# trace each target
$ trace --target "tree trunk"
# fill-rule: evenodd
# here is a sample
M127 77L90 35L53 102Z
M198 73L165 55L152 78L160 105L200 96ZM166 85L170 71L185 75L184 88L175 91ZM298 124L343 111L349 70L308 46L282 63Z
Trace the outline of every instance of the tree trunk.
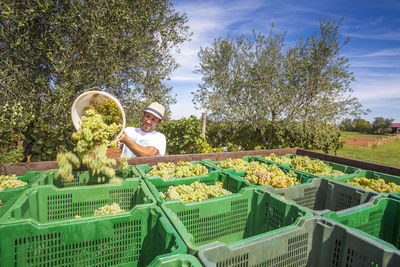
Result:
M272 111L271 126L269 130L268 141L270 143L272 142L274 134L274 129L276 114L274 111Z

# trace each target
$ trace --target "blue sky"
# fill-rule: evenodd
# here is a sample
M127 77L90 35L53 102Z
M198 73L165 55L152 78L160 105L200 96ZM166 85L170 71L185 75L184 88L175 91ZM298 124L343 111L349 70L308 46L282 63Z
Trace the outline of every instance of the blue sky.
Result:
M172 75L169 84L173 86L173 93L176 94L177 104L171 106L172 119L178 119L194 115L200 117L202 110L196 110L192 101L192 94L197 88L201 80L201 75L192 73L198 65L197 55L201 47L208 47L214 39L220 37L225 38L229 34L234 37L242 34L250 34L254 28L257 32L269 33L272 22L275 26L275 32L287 32L286 38L287 42L296 42L300 36L307 37L319 32L320 19L326 16L330 19L338 21L343 16L344 20L341 30L342 38L350 37L351 41L342 49L342 55L349 59L350 69L354 74L356 81L352 83L353 93L365 107L371 110L369 114L361 117L372 122L375 117L393 118L395 122L400 122L400 1L396 0L366 1L338 1L306 1L284 0L262 1L257 0L235 1L215 1L173 0L175 10L187 14L189 25L193 34L191 41L184 43L180 48L181 52L175 55L176 60L181 66Z

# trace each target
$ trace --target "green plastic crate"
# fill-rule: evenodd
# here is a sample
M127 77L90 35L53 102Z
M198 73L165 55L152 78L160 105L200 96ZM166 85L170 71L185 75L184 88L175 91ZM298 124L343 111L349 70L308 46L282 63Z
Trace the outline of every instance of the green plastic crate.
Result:
M389 194L389 197L394 198L400 200L400 193L393 193Z
M36 183L38 179L42 176L44 172L38 171L30 171L32 172L28 172L22 176L18 176L18 180L20 180L28 183L27 184L27 185L21 187L11 188L7 188L0 192L0 195L5 193L6 192L22 192L29 188L35 183Z
M188 247L190 254L194 254L202 247L217 241L223 242L227 244L241 240L245 242L258 235L277 229L284 231L298 225L302 219L313 215L312 213L297 205L281 199L281 197L255 188L245 188L243 192L219 198L209 199L209 201L184 203L178 200L166 201L160 205Z
M303 221L300 225L283 232L271 232L256 240L228 245L222 243L218 243L202 248L198 253L198 257L205 266L231 267L236 266L269 266L273 267L294 266L340 266L355 267L366 266L370 267L386 266L391 267L400 266L400 254L391 248L383 245L356 232L344 226L325 219L321 217L311 217Z
M266 188L267 191L280 195L311 211L316 215L321 215L330 211L340 211L355 207L360 208L367 205L371 205L377 198L381 198L379 194L369 191L355 188L351 186L324 178L317 179L313 179L309 184L302 184L286 188Z
M378 179L382 179L387 183L392 182L398 185L400 185L400 177L388 174L373 171L365 170L361 170L356 173L350 176L346 177L342 177L334 178L334 181L345 183L346 183L346 180L352 181L356 178L365 177L369 179L373 179L377 180ZM383 196L387 196L390 194L388 193L379 193Z
M0 200L2 203L2 205L0 207L0 219L16 201L22 194L22 192L10 191L5 191L7 192L2 192L2 194L0 194Z
M366 236L373 238L381 243L395 248L400 249L400 200L389 198L382 198L375 201L372 206L364 207L360 209L352 209L351 211L331 212L324 214L323 216L355 229Z
M203 266L198 259L194 256L187 254L177 254L179 255L175 255L163 258L158 259L156 262L152 262L151 267L201 267Z
M161 178L158 176L154 176L148 177L147 174L152 168L152 167L146 164L141 164L143 165L136 165L136 167L138 171L142 178L146 179L159 178ZM209 171L210 172L218 170L218 169L213 166L208 165L210 164L205 164L204 162L200 161L191 161L190 163L193 165L199 164L206 167ZM167 179L169 180L183 179L181 178L175 178L173 179ZM196 177L204 177L202 176L193 176Z
M187 249L182 240L176 232L160 208L155 206L150 207L138 206L129 212L125 213L70 220L62 223L49 223L45 225L39 225L28 220L18 223L8 223L0 226L0 261L2 266L101 266L147 266L158 259L174 255L187 253Z
M159 178L154 178L145 180L149 188L156 200L160 203L164 202L163 198L160 196L160 192L164 193L168 190L169 186L175 186L183 184L189 185L197 181L204 183L208 185L212 185L219 181L219 182L223 182L224 186L222 187L233 193L238 193L244 188L248 186L246 182L242 179L238 177L237 178L227 173L222 172L218 171L214 171L205 176L199 177L194 177L166 180Z
M89 171L73 171L74 178L71 182L65 181L67 180L57 178L58 169L55 169L44 172L43 176L34 183L33 186L53 185L59 188L74 187L92 185L104 184L109 180L104 178L104 181L98 182L103 177L100 175L94 175ZM129 165L127 169L123 170L120 168L116 169L115 172L117 177L125 179L128 178L140 179L141 176L137 169L133 165Z
M346 177L359 171L360 171L360 169L355 167L345 165L331 162L322 160L315 158L309 157L310 159L315 160L321 161L325 164L332 167L335 170L341 171L342 172L346 174L338 177ZM278 164L279 166L289 168L298 171L300 171L291 167L290 166L290 165L286 163L284 164ZM287 154L284 156L290 158L299 157L303 157L303 156L291 154ZM328 178L332 178L334 177L328 176L318 176L317 177ZM262 157L259 156L259 158L264 160L267 162L272 162ZM303 171L301 171L301 172L305 172Z
M4 214L0 220L0 224L7 222L29 220L41 224L43 223L56 222L74 219L75 215L82 217L92 217L95 210L107 204L118 203L123 210L128 211L139 205L150 206L156 203L147 186L143 180L135 179L131 179L122 184L99 185L81 188L77 187L71 188L60 189L53 186L43 186L30 189L24 192L8 211Z

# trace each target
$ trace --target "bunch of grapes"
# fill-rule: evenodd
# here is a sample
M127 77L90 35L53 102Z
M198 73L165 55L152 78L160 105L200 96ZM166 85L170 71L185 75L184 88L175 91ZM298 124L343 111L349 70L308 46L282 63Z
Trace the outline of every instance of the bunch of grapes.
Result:
M61 152L57 154L57 160L59 168L57 172L57 176L58 178L62 178L69 182L71 182L74 178L72 171L74 169L76 169L80 167L81 163L81 161L77 155L71 152Z
M120 168L123 170L126 170L128 167L128 162L129 156L127 154L123 154L118 160L120 164Z
M381 179L369 179L365 177L358 177L353 179L353 181L346 180L346 183L371 191L377 192L380 193L400 193L400 185L398 185L392 182L386 183L385 180Z
M118 143L112 142L118 134L122 129L122 125L114 122L110 124L105 123L103 119L103 115L98 113L94 106L90 105L85 108L84 116L81 117L80 127L79 131L72 133L72 139L76 141L76 145L75 152L81 157L89 153L94 149L95 145L118 146Z
M236 171L243 171L247 170L250 165L249 162L247 162L241 159L235 159L229 158L224 161L220 162L218 165L219 167L224 169L228 169L230 168L235 170Z
M183 202L196 201L201 201L207 199L233 194L231 192L223 188L223 182L217 182L213 185L207 185L203 183L197 181L189 185L184 185L170 186L165 194L161 192L160 195L164 200L173 200L178 199Z
M0 175L0 192L8 188L13 188L26 186L28 183L17 179L19 178L14 174L12 175Z
M275 162L279 164L287 164L285 163L290 164L291 162L291 158L288 158L284 156L277 156L273 153L272 153L268 156L264 157L265 159Z
M168 179L187 177L200 176L208 174L208 169L204 166L200 164L193 165L189 162L185 162L180 161L176 165L172 162L166 163L159 163L151 167L153 168L147 173L147 177L158 176L165 180Z
M94 157L91 156L93 155L88 154L84 155L82 159L82 164L86 165L88 168L92 170L92 175L104 173L106 177L112 178L115 177L115 170L111 167L116 164L116 160L115 159L111 159L106 156L107 149L106 145L103 144L98 147L95 148L93 152Z
M302 171L318 176L325 176L336 177L346 175L342 172L337 170L334 170L332 167L325 164L322 161L318 160L313 160L306 156L302 157L303 156L295 156L290 163L290 167Z
M72 171L79 168L81 164L86 165L92 172L92 174L103 174L103 177L99 177L98 182L105 182L105 179L114 179L110 182L115 183L120 181L120 179L115 179L115 171L113 167L116 163L115 159L110 159L106 156L107 146L115 147L119 146L118 142L112 142L122 129L122 115L117 105L112 100L99 103L92 101L84 110L84 116L81 117L80 125L80 129L72 134L71 138L77 142L73 152L64 152L58 153L57 158L59 169L57 175L58 178L71 182L74 178ZM120 160L121 168L126 170L127 166L127 158L123 156Z
M100 215L115 214L123 212L125 212L125 210L121 209L119 205L120 204L114 203L112 205L108 205L108 204L102 207L101 207L94 211L94 215Z
M268 185L278 188L284 188L295 185L301 182L297 180L297 176L292 170L286 173L275 165L269 165L262 163L260 164L252 164L250 168L246 172L245 179L251 183L257 185L263 186Z

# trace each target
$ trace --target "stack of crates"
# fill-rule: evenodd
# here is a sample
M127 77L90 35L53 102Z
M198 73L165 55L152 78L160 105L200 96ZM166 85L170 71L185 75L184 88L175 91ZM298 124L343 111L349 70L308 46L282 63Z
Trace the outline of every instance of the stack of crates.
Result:
M400 207L396 202L400 202L400 194L386 194L366 190L346 183L347 180L351 181L356 177L379 178L389 182L400 184L400 177L374 172L362 170L354 167L323 161L323 163L345 174L337 177L319 176L292 168L288 163L279 164L269 161L262 156L242 158L245 160L256 160L270 164L275 164L282 168L313 176L298 185L285 188L274 188L270 186L264 186L259 189L281 197L280 201L287 201L292 204L312 213L314 217L303 218L300 223L294 227L280 231L265 232L264 236L249 240L244 239L230 243L222 240L202 247L198 250L198 257L205 266L400 266L400 227ZM221 170L244 178L244 173L236 172L232 170ZM214 161L206 160L206 162L217 166L222 161ZM287 158L292 158L296 155L286 155Z
M187 254L187 248L183 241L175 230L162 210L158 207L154 198L134 166L129 166L127 170L117 170L117 175L125 179L119 184L95 184L99 177L93 176L87 171L74 172L75 178L71 184L63 184L56 178L57 170L53 170L42 172L41 177L30 188L26 188L0 216L0 260L1 266L144 266L154 265L162 259ZM94 211L99 208L116 202L124 211L116 214L102 215L94 215Z
M286 164L277 164L259 156L248 156L240 159L247 162L255 161L279 168L285 173L294 172L300 183L286 188L254 185L245 179L246 171L219 168L220 161L190 161L192 165L200 164L208 169L208 174L200 176L166 179L148 174L152 167L148 165L129 166L126 170L117 169L116 174L124 180L119 184L107 184L101 176L84 171L75 172L73 182L67 182L57 179L57 170L40 172L27 187L3 195L9 199L5 210L0 210L0 262L4 266L215 266L400 266L400 194L384 194L365 190L346 183L357 177L380 178L400 185L400 177L362 170L349 166L323 161L327 165L346 174L338 177L323 177L297 170ZM183 202L179 200L165 200L163 196L170 186L189 185L196 182L212 185L219 181L231 194L195 202ZM118 214L95 216L94 211L100 207L117 202L124 211ZM287 159L296 156L288 154Z

